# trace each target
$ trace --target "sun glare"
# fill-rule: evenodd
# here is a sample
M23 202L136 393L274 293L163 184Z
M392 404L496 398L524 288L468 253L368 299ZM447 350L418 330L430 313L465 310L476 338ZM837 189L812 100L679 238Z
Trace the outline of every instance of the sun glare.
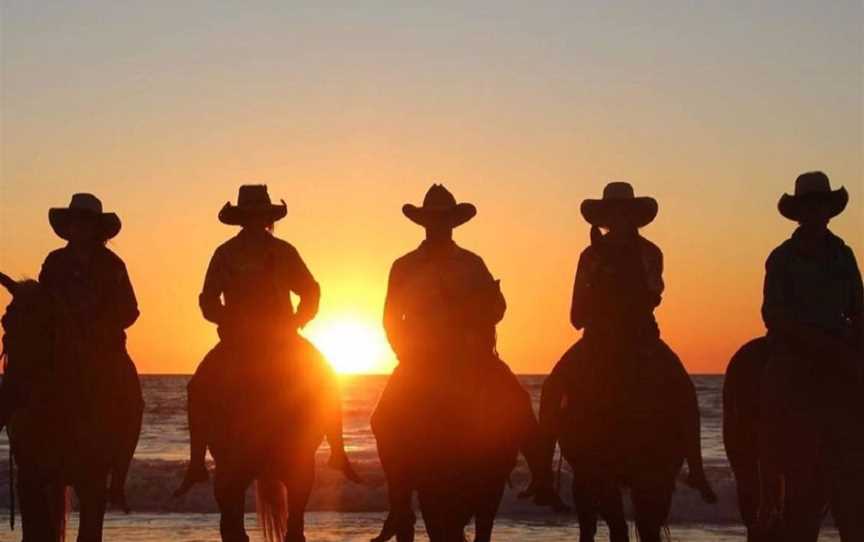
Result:
M345 374L380 373L390 370L390 360L393 356L380 325L373 325L357 317L343 317L321 321L317 321L306 330L305 334L321 351L331 365L338 373Z

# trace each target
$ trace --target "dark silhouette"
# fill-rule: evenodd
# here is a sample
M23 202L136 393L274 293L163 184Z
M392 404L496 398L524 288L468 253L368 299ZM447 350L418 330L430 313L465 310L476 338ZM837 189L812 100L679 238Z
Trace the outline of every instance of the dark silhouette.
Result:
M80 501L79 542L101 541L103 516L108 502L128 511L124 485L140 432L143 403L137 371L125 348L125 330L139 317L136 300L123 262L104 245L121 230L120 220L114 213L103 213L101 202L90 194L75 194L69 208L50 209L49 218L54 231L69 244L47 256L38 281L16 282L0 273L0 281L14 296L2 320L5 333L2 345L7 358L0 396L0 426L8 426L11 449L18 466L18 488L25 540L60 540L64 537L66 485L73 487Z
M219 247L212 257L199 301L204 318L218 325L220 343L206 355L188 386L188 409L192 456L184 481L175 494L182 495L194 484L209 479L204 458L208 445L215 462L214 492L222 515L220 530L224 541L248 540L243 523L245 490L257 479L259 514L267 539L292 542L305 541L303 517L314 479L314 454L326 433L331 449L330 465L343 471L349 479L358 480L344 450L340 401L337 383L328 364L314 346L296 332L316 315L321 290L293 245L272 236L273 223L286 215L286 204L273 205L264 185L246 185L239 189L238 205L225 204L218 217L225 224L243 226L239 234ZM290 294L301 297L295 312Z
M599 514L609 525L611 542L628 541L628 530L622 504L621 487L630 487L640 539L647 542L659 541L669 510L676 478L685 457L690 467L688 483L699 490L707 502L717 500L704 474L701 456L699 412L694 388L680 360L660 338L653 311L660 303L663 289L661 250L637 233L639 228L653 221L658 209L655 199L635 196L630 184L617 182L606 186L602 199L582 202L582 214L592 226L592 243L581 255L575 281L570 319L576 328L585 330L583 337L563 356L544 384L539 420L547 440L545 448L546 463L551 464L556 440L574 472L573 491L582 542L594 541ZM599 228L609 229L605 236Z
M829 502L843 541L864 540L864 501L860 494L864 481L864 354L864 289L853 251L827 228L829 220L844 210L849 197L844 188L832 191L828 177L819 171L798 176L794 195L783 195L778 205L781 215L800 224L791 237L772 252L767 262L762 312L768 334L743 346L730 361L724 388L724 441L738 483L739 503L750 541L816 541Z
M387 480L391 510L377 542L395 537L401 542L414 540L413 491L417 491L426 529L432 542L462 542L466 526L472 518L476 519L476 541L488 541L507 479L522 449L528 459L534 479L534 490L541 502L552 502L551 469L539 470L538 428L528 395L496 352L495 326L502 318L507 307L499 286L480 257L454 244L451 230L471 219L477 211L473 205L459 202L442 185L433 185L426 194L422 207L404 205L403 214L426 229L426 238L419 248L398 259L391 268L384 311L384 328L399 361L372 416L372 427Z

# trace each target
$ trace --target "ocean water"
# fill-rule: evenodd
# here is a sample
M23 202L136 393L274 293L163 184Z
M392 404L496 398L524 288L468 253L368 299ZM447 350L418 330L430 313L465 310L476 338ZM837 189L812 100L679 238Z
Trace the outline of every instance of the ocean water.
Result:
M106 521L106 540L139 541L168 540L182 542L218 540L218 517L211 486L200 486L181 499L172 498L171 493L181 480L188 451L188 439L185 405L185 387L189 376L142 376L142 383L146 405L142 433L126 489L133 514L110 512ZM361 486L348 482L325 466L328 451L325 444L319 449L316 485L309 506L307 537L309 541L367 540L377 533L386 509L386 492L384 480L368 421L387 376L342 376L345 436L349 451L364 482ZM715 505L703 504L697 493L679 484L669 521L673 540L705 540L728 541L744 539L737 510L734 483L722 445L722 376L694 376L702 417L703 452L708 472L721 501ZM517 492L528 483L528 472L523 461L512 474L512 488L505 493L495 531L495 539L502 541L543 541L576 539L579 525L571 515L557 515L517 499ZM4 464L0 469L0 526L8 525L8 470ZM544 376L519 376L537 405ZM562 474L562 497L569 500L569 473L565 464ZM20 540L20 530L13 533L1 527L0 541ZM0 439L0 458L9 455L5 431ZM821 540L837 540L836 533L827 529ZM255 520L250 514L248 524L255 540ZM248 510L255 511L251 491L248 497ZM76 521L74 513L70 530L74 532Z

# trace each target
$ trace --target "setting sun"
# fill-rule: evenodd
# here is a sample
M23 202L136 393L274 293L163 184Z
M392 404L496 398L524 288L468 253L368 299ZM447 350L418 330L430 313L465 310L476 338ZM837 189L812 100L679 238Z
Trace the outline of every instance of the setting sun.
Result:
M373 324L355 316L345 316L313 322L304 333L321 351L331 365L338 373L345 374L380 373L389 371L393 355L380 325Z

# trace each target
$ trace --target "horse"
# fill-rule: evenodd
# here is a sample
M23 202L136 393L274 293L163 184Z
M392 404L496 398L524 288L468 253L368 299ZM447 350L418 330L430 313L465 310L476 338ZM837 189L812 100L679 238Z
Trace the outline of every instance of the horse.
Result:
M629 529L623 506L622 489L629 487L639 539L646 542L659 542L665 532L676 480L689 451L688 434L694 431L698 434L698 406L694 387L674 353L661 341L645 357L632 352L632 363L612 364L603 356L595 356L594 345L583 338L564 354L559 370L544 382L541 401L541 423L545 428L548 410L561 453L573 471L573 505L578 517L581 542L594 542L600 517L608 524L611 542L629 541ZM714 502L717 498L706 484L702 490L703 501ZM674 362L677 366L648 363L644 357Z
M443 381L424 373L423 381L402 396L403 402L388 405L390 411L397 408L402 416L395 418L379 406L373 415L371 426L377 440L380 454L386 441L390 440L388 447L398 446L404 484L417 493L420 510L430 542L464 542L466 528L473 518L476 542L489 542L503 495L521 450L534 468L539 442L539 432L529 396L503 361L497 360L491 365L460 368L458 374L438 375ZM375 541L383 542L395 536L399 542L414 541L414 527L411 521L407 526L386 525ZM413 398L411 405L405 404L406 397ZM394 435L400 442L394 445Z
M209 389L206 394L211 400L209 406L213 422L207 432L206 441L214 462L213 491L221 514L220 530L224 542L248 541L244 524L245 492L255 482L258 519L266 540L274 542L304 542L304 514L315 481L315 454L337 413L332 410L339 407L336 377L319 351L303 337L294 334L290 339L288 364L281 345L252 346L240 354L257 358L254 363L238 363L232 370L231 382L216 393ZM303 362L302 368L295 365L298 360Z
M101 542L104 515L109 502L128 510L123 489L131 460L140 433L143 404L137 373L131 360L100 378L87 368L69 362L71 338L68 334L68 319L55 301L36 280L17 282L0 272L0 282L13 296L2 319L4 331L3 345L6 358L3 384L0 393L9 418L7 426L12 457L17 465L18 478L17 482L24 540L53 541L64 540L68 506L67 486L71 486L79 500L79 542ZM92 413L78 400L94 387L105 393L113 407Z
M726 371L723 393L723 425L724 443L737 485L739 509L746 528L748 542L816 542L829 505L843 542L864 540L864 505L860 493L864 478L864 388L861 382L860 354L856 375L855 353L824 336L820 340L818 363L802 372L811 393L794 393L799 399L786 395L794 390L776 382L785 378L780 363L772 367L772 343L767 336L748 341L732 356ZM809 403L802 408L793 405L803 396ZM775 457L767 452L781 448L783 457ZM785 426L782 432L774 431L771 426ZM782 360L786 365L800 360ZM802 384L793 377L793 387ZM774 403L783 403L783 413Z

